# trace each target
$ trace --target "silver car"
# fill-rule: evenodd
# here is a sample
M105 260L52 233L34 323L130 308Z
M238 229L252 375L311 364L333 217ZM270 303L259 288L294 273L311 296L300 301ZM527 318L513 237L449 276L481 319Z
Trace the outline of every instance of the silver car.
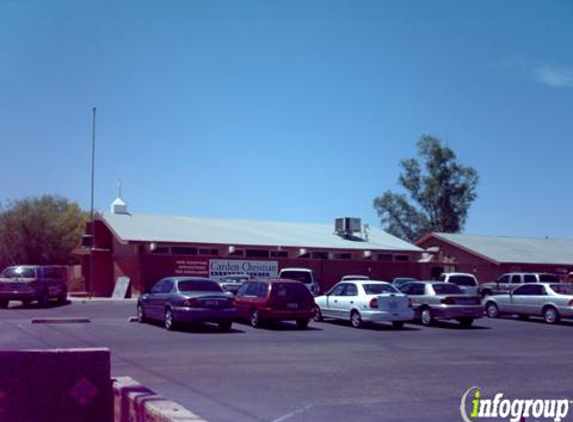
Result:
M477 296L465 294L457 284L433 281L420 281L407 283L399 289L411 299L416 315L423 325L432 325L436 320L449 319L455 319L463 326L468 327L472 325L474 320L483 316L483 308Z
M327 294L316 297L315 319L320 321L325 317L346 320L350 320L353 327L360 328L364 322L391 322L396 329L403 326L404 321L413 320L414 313L407 297L398 291L394 286L387 282L371 280L350 280L337 283Z
M489 317L494 318L504 315L518 315L521 319L525 319L531 316L542 316L546 322L551 324L559 322L561 318L573 318L573 285L557 283L530 283L515 288L511 293L488 296L484 299L486 312Z

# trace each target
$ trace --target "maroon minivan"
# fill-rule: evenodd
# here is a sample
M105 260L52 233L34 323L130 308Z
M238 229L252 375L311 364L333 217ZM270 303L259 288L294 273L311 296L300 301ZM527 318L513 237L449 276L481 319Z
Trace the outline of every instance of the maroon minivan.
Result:
M315 305L313 297L306 286L299 281L283 279L266 279L264 280L253 280L245 282L236 293L235 298L238 319L247 319L253 327L258 328L265 322L274 321L296 321L297 327L303 329L307 327L313 315Z

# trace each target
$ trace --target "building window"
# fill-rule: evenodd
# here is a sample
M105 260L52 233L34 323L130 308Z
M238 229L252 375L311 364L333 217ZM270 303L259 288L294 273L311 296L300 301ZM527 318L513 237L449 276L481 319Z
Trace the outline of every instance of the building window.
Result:
M328 259L328 252L312 252L312 259L324 260Z
M391 262L393 259L393 255L391 254L377 254L377 259L378 261Z
M248 249L246 251L246 257L266 258L270 257L269 256L269 252L268 250Z
M175 247L175 246L171 248L172 252L172 254L183 255L197 255L197 248L191 247Z
M406 262L410 260L410 257L407 255L397 255L394 257L395 261L402 262Z
M334 259L347 260L352 259L352 254L350 253L335 253L334 255Z
M288 258L288 252L286 251L270 251L270 257L277 258Z
M151 252L154 254L168 254L169 252L169 247L163 246L156 246Z
M231 256L235 256L242 257L245 255L245 251L243 250L235 250L227 255Z
M145 254L146 252L146 248L144 244L141 244L137 245L137 253L140 254Z
M200 255L209 256L218 256L219 254L219 250L217 249L200 248L198 251L199 256Z

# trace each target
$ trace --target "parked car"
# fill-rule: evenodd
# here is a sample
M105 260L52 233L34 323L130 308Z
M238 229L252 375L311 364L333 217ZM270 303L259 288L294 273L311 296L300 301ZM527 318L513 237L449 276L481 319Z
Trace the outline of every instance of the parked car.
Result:
M418 281L405 284L399 289L411 299L416 318L420 320L423 325L431 325L437 320L446 320L453 319L458 321L462 325L468 327L472 325L474 320L483 316L483 308L478 297L465 294L457 284L435 281Z
M488 296L484 299L486 312L489 317L494 318L504 315L517 315L523 319L533 316L542 316L546 322L551 324L559 322L561 318L573 318L573 285L562 283L552 283L540 282L538 283L532 283L519 286L509 293Z
M233 274L231 275L223 276L218 281L224 291L229 292L235 294L238 290L244 283L250 279L249 275L245 274Z
M309 290L313 295L318 295L320 292L320 286L315 274L313 270L308 268L282 268L279 272L278 278L283 279L296 280L303 283Z
M345 275L341 277L340 281L359 280L369 280L369 278L368 276L360 275Z
M270 321L296 321L297 326L302 329L306 328L313 315L315 302L311 293L305 285L296 280L276 279L246 281L237 292L235 299L238 319L247 319L253 327L258 328Z
M354 280L350 281L342 281L334 286L325 294L315 298L316 306L315 317L318 321L327 318L331 318L349 320L354 328L359 328L366 322L390 322L397 328L403 327L404 322L414 319L414 312L408 298L388 282L372 280Z
M411 277L397 277L392 280L392 284L397 288L399 288L403 285L409 282L416 281L418 281L418 279Z
M11 266L4 269L0 275L0 308L4 308L8 307L10 301L20 301L26 306L35 301L41 306L46 306L51 299L55 299L60 303L65 303L67 300L66 268L61 266L43 266L23 265L21 266Z
M557 283L560 281L558 277L553 274L546 273L522 272L514 272L510 273L505 273L498 277L496 281L482 284L480 287L480 293L482 297L484 297L495 294L508 293L512 291L517 287L526 283L537 283L542 282Z
M139 297L137 304L137 317L140 322L151 320L162 321L166 330L172 330L182 323L208 322L217 323L222 331L230 331L237 312L232 295L224 292L218 283L210 279L189 277L168 277L162 279L155 284L149 293L146 293Z
M454 272L452 273L445 273L441 274L437 281L439 281L456 284L461 289L463 293L478 296L479 292L479 284L477 278L473 274L467 273L462 273Z

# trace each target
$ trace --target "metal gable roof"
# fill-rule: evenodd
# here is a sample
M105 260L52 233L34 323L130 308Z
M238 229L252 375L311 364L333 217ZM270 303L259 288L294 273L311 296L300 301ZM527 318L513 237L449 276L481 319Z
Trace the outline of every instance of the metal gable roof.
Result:
M335 249L375 250L394 251L423 252L420 248L376 228L369 228L369 241L352 240L346 239L334 234L334 224L297 223L264 221L216 219L188 217L161 216L138 214L131 215L125 214L101 213L101 218L121 241L134 241L176 243L195 243L264 246L299 247Z
M469 235L442 233L432 233L435 237L460 246L499 263L522 263L545 264L573 264L573 240L559 239L531 238Z

